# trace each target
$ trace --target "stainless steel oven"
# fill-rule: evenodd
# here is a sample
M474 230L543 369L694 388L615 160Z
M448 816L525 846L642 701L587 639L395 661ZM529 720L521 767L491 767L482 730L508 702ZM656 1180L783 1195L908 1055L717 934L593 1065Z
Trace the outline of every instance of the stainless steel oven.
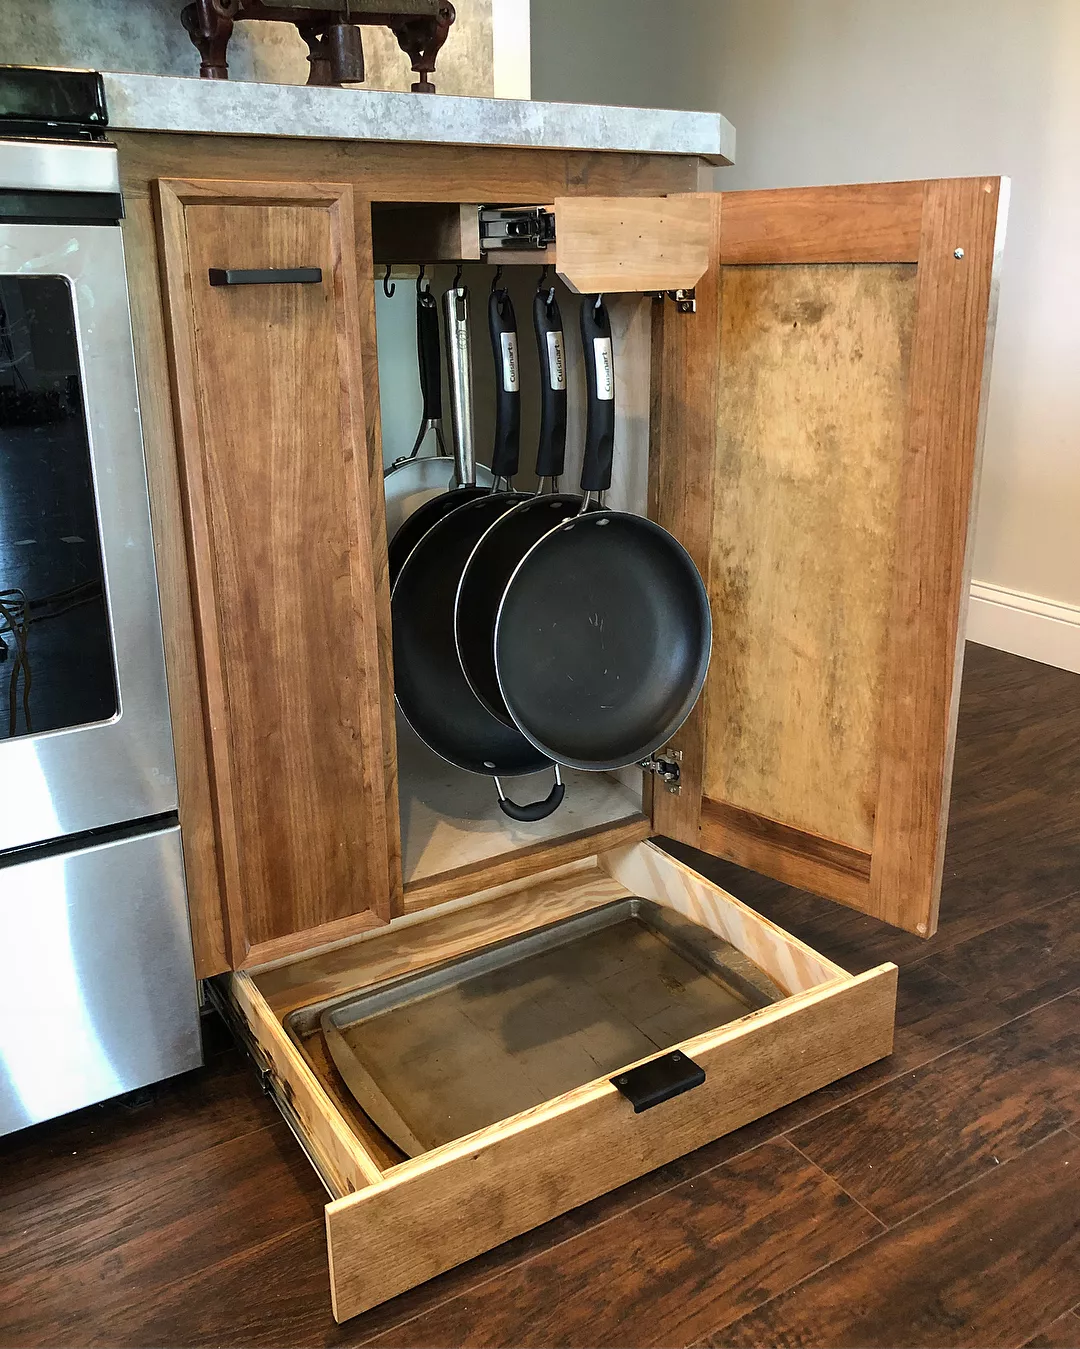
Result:
M0 817L0 850L175 810L177 803L163 653L121 231L117 222L53 223L42 217L15 224L0 225L0 641L0 774L5 800ZM61 210L115 209L119 196L116 153L112 146L0 142L0 189L42 209L29 193L49 195Z
M197 1005L176 813L177 791L120 219L122 212L116 150L102 141L63 137L65 125L31 126L31 135L4 140L5 95L11 80L33 100L54 101L55 75L0 71L0 958L7 992L27 984L28 996L0 1018L0 1133L198 1064Z

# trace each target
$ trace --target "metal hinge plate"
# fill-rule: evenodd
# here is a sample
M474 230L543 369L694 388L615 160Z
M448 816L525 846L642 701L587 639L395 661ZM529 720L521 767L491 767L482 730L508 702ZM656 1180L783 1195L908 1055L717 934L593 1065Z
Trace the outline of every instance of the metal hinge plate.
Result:
M681 763L684 755L681 749L668 749L655 754L640 762L639 766L645 771L652 773L661 779L665 784L669 793L678 795L681 791Z

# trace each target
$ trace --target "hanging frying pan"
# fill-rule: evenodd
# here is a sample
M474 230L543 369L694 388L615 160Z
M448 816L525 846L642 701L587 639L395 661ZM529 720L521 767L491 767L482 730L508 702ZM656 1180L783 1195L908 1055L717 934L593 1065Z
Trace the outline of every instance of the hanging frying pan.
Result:
M448 361L454 455L454 474L446 489L422 502L403 520L389 540L388 554L390 584L414 546L434 523L464 503L490 491L494 480L489 470L476 464L474 436L472 363L469 336L469 292L457 276L453 285L442 297Z
M693 708L705 679L711 649L711 618L705 585L683 546L656 523L634 514L593 507L593 497L610 487L614 433L614 378L610 321L600 296L582 301L581 326L588 390L588 414L580 512L554 527L525 553L507 584L496 616L493 647L499 690L514 723L539 751L563 765L592 770L616 769L642 761L669 740Z
M454 643L454 602L461 573L476 542L490 521L520 499L520 495L509 490L489 493L463 505L433 525L414 546L397 573L391 597L396 699L403 715L421 739L438 755L463 770L493 777L502 811L518 821L541 820L558 808L565 792L557 766L536 750L518 730L493 716L473 694L460 667ZM508 292L493 290L488 312L496 361L498 398L493 471L509 484L517 468L520 431L520 398L514 313ZM545 800L520 806L507 798L500 779L539 772L553 767L556 782Z
M424 502L449 490L455 483L454 461L447 455L442 430L442 387L438 305L429 288L424 286L424 269L420 268L416 285L416 322L418 371L422 402L421 422L411 452L395 461L384 471L384 489L387 536L392 541L403 522ZM434 434L436 449L435 455L421 456L419 452L429 432ZM491 475L482 467L479 471L482 486L492 482ZM458 351L456 347L450 350L451 370ZM466 329L465 352L469 348Z
M491 523L471 552L459 584L455 601L455 645L468 685L488 710L507 724L514 725L499 690L494 657L494 624L503 593L514 571L527 551L558 523L579 513L581 497L558 492L558 481L564 466L567 418L566 359L562 318L553 287L545 288L543 274L532 306L541 374L541 421L536 473L542 487L545 479L550 479L552 492L527 497Z

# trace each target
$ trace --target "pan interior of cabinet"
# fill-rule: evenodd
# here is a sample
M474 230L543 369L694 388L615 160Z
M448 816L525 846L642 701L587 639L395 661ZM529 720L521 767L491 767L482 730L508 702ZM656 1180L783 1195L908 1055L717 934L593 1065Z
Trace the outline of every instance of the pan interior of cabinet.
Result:
M706 691L709 712L704 796L868 851L872 844L879 761L879 733L894 554L901 466L906 440L909 369L915 306L914 265L726 266L722 271L718 442L709 587L717 636Z
M566 793L562 806L545 820L529 823L514 822L501 812L492 778L463 772L432 753L399 715L397 722L399 797L404 881L408 884L535 845L624 820L639 814L642 807L640 782L634 787L614 775L563 770ZM552 786L551 772L507 781L503 784L509 795L520 802L543 798Z

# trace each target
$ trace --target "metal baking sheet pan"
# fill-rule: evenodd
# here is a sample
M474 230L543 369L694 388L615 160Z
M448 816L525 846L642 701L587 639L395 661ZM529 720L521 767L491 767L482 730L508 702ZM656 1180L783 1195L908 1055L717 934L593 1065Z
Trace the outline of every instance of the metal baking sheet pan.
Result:
M635 898L618 901L491 946L439 966L293 1013L286 1023L295 1039L320 1025L332 1061L365 1114L405 1153L411 1157L484 1127L785 997L785 992L738 950L706 929L650 901Z

